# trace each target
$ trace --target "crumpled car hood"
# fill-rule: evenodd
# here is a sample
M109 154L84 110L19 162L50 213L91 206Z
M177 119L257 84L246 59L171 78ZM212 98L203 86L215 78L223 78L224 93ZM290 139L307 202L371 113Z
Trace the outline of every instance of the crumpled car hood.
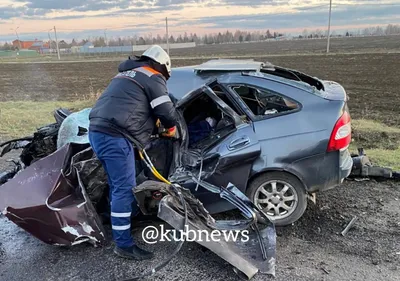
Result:
M85 242L89 242L95 245L103 244L106 240L105 233L102 223L86 193L85 189L79 184L80 178L74 166L69 167L66 161L77 151L81 150L82 145L68 144L49 156L37 161L18 174L11 180L0 187L0 209L6 217L25 230L46 243L56 245L71 246ZM64 173L70 169L69 175ZM73 175L78 175L75 179Z

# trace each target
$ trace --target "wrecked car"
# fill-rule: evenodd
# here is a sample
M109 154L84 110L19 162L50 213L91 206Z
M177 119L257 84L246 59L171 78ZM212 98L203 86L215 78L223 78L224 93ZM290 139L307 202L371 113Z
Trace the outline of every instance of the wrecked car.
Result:
M201 154L208 149L208 156L200 158L205 160L213 154L218 154L222 164L216 173L210 174L204 180L219 185L225 185L230 181L247 195L254 204L266 212L275 225L282 226L291 224L300 218L306 209L308 195L333 188L341 184L351 171L353 163L348 148L351 141L351 120L347 103L348 97L344 88L336 82L318 79L298 71L250 60L210 60L202 65L178 68L174 69L168 84L169 91L179 100L177 107L181 110L186 125L195 133L192 139L189 132L188 152ZM231 206L201 187L194 193L212 214L229 210ZM194 180L187 183L187 187L192 189L197 185ZM200 170L201 160L195 169ZM216 122L209 122L210 117ZM199 124L203 126L201 131Z
M182 142L185 148L182 152L174 154L170 143L161 139L155 147L153 160L157 163L163 175L191 190L212 215L232 209L231 204L200 186L196 178L188 176L187 171L200 175L203 180L217 186L226 186L231 183L248 196L257 207L263 210L277 226L289 225L299 219L306 209L308 195L329 189L341 184L350 174L353 163L348 149L351 139L351 123L349 110L347 104L348 97L343 87L335 82L322 80L297 71L251 60L210 60L202 65L174 68L168 83L168 89L178 100L176 105L182 116L181 127L185 138ZM188 168L182 169L176 165L177 158L184 158L188 164ZM214 162L218 164L216 169L207 170L207 165ZM162 144L166 152L157 149Z
M229 262L249 279L257 273L275 274L275 225L288 225L299 219L306 209L308 195L337 186L350 174L353 163L348 148L351 138L351 127L346 93L342 86L332 81L324 81L299 72L265 63L245 60L214 60L200 65L173 69L167 86L174 97L179 117L177 139L166 139L155 135L148 147L136 149L137 188L133 191L143 214L155 214L176 229L186 223L194 229L214 230L219 229L231 230L252 229L252 237L245 245L232 242L203 245ZM44 242L55 245L74 245L86 242L101 246L107 239L101 217L109 212L108 186L105 173L90 147L87 137L89 109L73 113L60 108L54 115L56 122L40 128L32 136L2 143L1 156L14 149L22 149L19 159L11 169L0 174L0 207L6 217ZM243 217L235 220L217 221L212 215L237 208ZM168 179L168 185L159 181L160 177ZM141 149L147 157L141 159Z

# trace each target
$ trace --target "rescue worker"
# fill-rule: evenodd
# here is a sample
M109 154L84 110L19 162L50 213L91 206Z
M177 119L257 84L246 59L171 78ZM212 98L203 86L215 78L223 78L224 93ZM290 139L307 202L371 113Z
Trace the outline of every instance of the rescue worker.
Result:
M131 142L122 133L130 134L143 148L149 143L150 137L156 130L156 124L160 122L167 130L164 136L169 137L174 137L176 130L177 115L173 104L168 94L166 84L171 72L171 63L169 55L158 45L154 45L145 51L140 57L130 58L120 64L118 69L119 73L115 76L97 101L90 113L89 139L93 150L103 166L107 174L110 191L111 219L113 239L115 243L114 253L123 258L143 260L152 258L153 254L138 247L131 234L131 216L135 216L139 211L132 189L136 186L135 155Z

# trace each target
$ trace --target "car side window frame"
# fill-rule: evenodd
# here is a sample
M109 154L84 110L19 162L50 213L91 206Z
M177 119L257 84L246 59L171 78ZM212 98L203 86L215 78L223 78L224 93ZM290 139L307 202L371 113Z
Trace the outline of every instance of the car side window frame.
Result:
M254 115L251 110L235 91L229 86L232 84L218 83L219 86L225 91L227 96L230 100L237 108L233 110L240 110L240 113L245 115L248 119L248 121L253 122L255 121Z
M214 81L213 83L209 85L210 88L214 88L216 86L220 87L221 89L224 93L227 98L232 104L232 106L228 105L237 115L241 116L246 115L247 118L250 118L249 117L246 111L238 102L235 96L232 96L232 95L227 87L223 84L218 81ZM218 96L216 93L215 94ZM232 107L233 105L233 109Z
M253 121L257 121L269 119L287 115L295 113L301 111L303 107L301 103L299 101L292 98L280 92L278 92L262 87L259 86L246 83L229 83L224 86L230 90L228 91L232 93L231 94L235 95L238 100L239 98L242 107L246 107L246 112L250 115L249 118ZM297 104L299 106L295 109L291 110L269 115L257 115L250 109L246 103L235 90L234 87L241 87L239 86L246 87L260 90L261 91L265 91L270 92L279 96L283 98L285 98Z

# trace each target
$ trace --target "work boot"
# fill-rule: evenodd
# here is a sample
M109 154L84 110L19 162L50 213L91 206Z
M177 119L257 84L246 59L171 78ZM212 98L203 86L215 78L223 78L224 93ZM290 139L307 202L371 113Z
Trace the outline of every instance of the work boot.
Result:
M133 246L125 248L121 248L117 246L115 246L114 251L115 254L120 257L128 259L142 260L146 260L151 259L154 257L153 253L142 249L138 247L134 244Z

